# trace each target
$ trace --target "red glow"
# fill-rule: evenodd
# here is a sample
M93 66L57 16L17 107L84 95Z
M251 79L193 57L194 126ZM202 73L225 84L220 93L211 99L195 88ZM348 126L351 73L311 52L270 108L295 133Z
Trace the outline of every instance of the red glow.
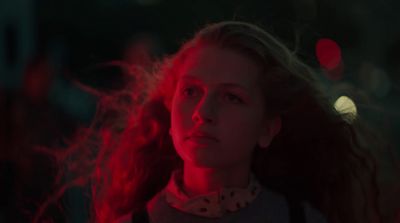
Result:
M338 67L341 63L342 58L341 57L341 50L338 44L333 40L326 38L322 38L324 39L319 39L316 45L316 55L319 62L321 66L322 67L328 70L332 70Z

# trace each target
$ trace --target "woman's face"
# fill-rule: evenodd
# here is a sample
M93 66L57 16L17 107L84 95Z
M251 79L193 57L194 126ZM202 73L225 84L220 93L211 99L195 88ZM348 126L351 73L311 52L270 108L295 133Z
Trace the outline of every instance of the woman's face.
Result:
M259 69L257 65L245 56L230 50L213 47L198 47L191 52L179 69L179 76L177 86L172 100L171 111L171 134L176 151L185 163L189 162L194 166L221 168L239 165L250 165L253 151L257 143L261 146L266 147L272 139L271 128L275 127L265 118L265 107L261 90L258 84Z

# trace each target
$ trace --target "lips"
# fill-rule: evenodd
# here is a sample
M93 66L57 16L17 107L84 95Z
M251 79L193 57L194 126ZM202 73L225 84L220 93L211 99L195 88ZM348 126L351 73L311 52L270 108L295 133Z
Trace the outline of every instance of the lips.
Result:
M212 141L217 142L219 141L216 137L211 134L204 131L195 130L195 131L190 132L187 137L187 139L189 139L200 142L207 142Z

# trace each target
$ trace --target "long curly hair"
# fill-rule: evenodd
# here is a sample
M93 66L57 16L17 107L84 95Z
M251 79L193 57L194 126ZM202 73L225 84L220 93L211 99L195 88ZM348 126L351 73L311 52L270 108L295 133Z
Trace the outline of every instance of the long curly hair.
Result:
M292 52L273 36L257 26L249 23L234 21L226 21L209 25L201 30L174 55L165 59L152 73L140 72L132 92L123 96L126 109L114 110L114 125L109 124L100 128L98 137L88 137L99 149L87 174L92 190L92 222L111 222L128 213L134 214L143 210L150 199L165 187L173 170L182 168L183 163L175 151L169 132L171 100L180 74L179 69L189 54L197 47L213 46L235 51L253 60L262 69L261 84L266 106L271 116L280 115L282 122L281 131L273 140L267 150L255 149L252 165L252 170L262 185L276 191L302 201L306 201L321 211L331 223L379 222L378 189L376 182L376 165L367 142L370 132L360 117L355 118L350 114L340 113L334 109L332 102L322 89L315 72L297 58ZM87 143L82 143L79 147L87 147Z

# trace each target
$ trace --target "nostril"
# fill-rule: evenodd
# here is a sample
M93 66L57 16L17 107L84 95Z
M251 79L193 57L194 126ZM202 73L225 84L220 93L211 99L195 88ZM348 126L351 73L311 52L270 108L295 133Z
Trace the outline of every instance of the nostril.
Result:
M192 120L197 123L197 122L204 123L210 123L214 122L212 118L202 115L198 114L200 113L196 113L192 116Z

